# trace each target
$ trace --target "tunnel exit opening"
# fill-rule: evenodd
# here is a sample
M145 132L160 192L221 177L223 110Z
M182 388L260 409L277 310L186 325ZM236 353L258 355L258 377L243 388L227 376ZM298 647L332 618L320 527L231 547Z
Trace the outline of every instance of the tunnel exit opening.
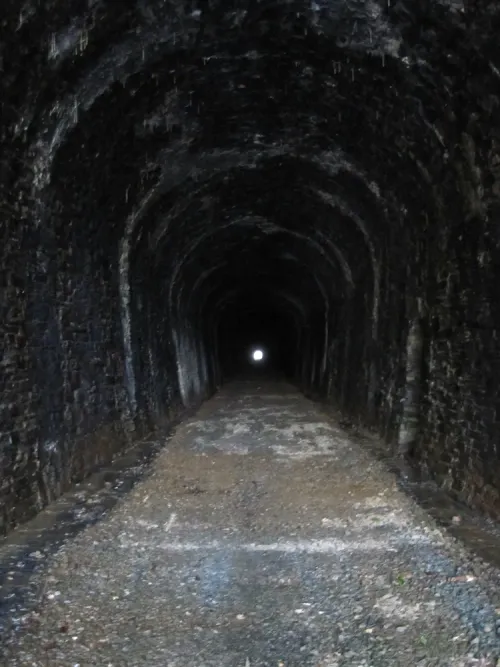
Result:
M294 374L294 357L296 329L292 314L278 302L257 292L253 294L247 293L236 295L234 300L228 304L218 321L217 353L224 381L244 376L273 377L277 376L291 380Z
M218 10L190 12L189 3L143 0L122 11L116 2L58 3L49 22L43 4L31 1L20 26L18 2L5 3L4 30L9 57L3 62L0 191L1 206L0 289L2 299L0 457L3 461L0 525L9 529L59 492L58 479L69 478L66 452L75 449L79 478L106 461L145 426L171 420L239 373L281 373L306 392L325 397L352 419L367 423L408 454L425 426L435 468L500 510L498 367L500 344L499 268L498 77L498 1L464 14L451 2L364 3L323 2L322 12L310 14L308 2L214 2ZM422 344L421 322L406 306L410 275L428 321L442 323ZM265 357L252 364L248 351L259 342ZM461 75L473 61L475 83ZM55 34L75 36L76 50ZM273 24L261 5L273 5ZM75 26L87 26L80 41Z
M258 348L252 351L251 357L253 361L259 363L264 361L264 352L263 350Z

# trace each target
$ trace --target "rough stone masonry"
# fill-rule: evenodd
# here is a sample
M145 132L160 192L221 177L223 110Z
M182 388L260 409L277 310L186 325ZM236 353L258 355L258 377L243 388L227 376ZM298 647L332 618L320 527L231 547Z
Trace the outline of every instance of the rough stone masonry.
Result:
M122 448L138 434L166 422L210 394L231 370L228 363L258 313L268 312L261 334L277 352L282 369L302 390L315 393L355 422L373 429L393 448L472 505L500 516L499 408L500 144L500 4L495 0L47 0L1 0L0 25L0 531L8 532Z

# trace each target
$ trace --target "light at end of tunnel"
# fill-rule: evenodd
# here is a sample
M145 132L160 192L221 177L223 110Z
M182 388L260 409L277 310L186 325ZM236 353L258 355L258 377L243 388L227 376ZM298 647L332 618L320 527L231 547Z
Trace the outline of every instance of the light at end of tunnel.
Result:
M252 354L252 357L255 362L259 362L263 360L264 356L264 354L262 350L260 349L255 349Z

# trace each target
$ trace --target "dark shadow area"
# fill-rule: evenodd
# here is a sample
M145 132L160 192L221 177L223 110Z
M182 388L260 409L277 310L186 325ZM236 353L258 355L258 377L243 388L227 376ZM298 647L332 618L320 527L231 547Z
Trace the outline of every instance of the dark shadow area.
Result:
M271 293L247 290L238 293L221 314L218 327L217 340L223 380L228 381L242 376L258 378L284 377L289 380L293 379L296 361L295 356L300 332L294 313L279 309L284 307ZM261 360L253 358L254 352L260 350L263 356Z
M144 435L210 396L227 379L244 373L281 373L308 395L317 396L349 422L368 428L383 441L388 455L404 459L457 499L493 518L500 518L500 396L500 305L497 288L500 275L499 2L403 1L272 0L142 1L119 5L111 0L66 3L6 0L1 7L0 260L0 534L8 534ZM246 366L250 346L266 347L266 364Z
M231 0L94 0L2 0L0 10L0 589L0 630L37 605L39 595L30 578L63 543L110 510L148 469L173 425L232 379L282 380L317 402L398 476L401 486L476 554L499 566L500 472L500 3L496 0ZM262 349L263 360L251 360L256 349Z

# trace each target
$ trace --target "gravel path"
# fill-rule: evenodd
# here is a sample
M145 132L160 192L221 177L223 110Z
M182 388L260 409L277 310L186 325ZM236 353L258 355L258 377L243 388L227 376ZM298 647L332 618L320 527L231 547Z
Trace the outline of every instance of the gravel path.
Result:
M155 461L152 474L141 482L99 523L92 525L62 547L43 575L43 598L36 613L27 614L15 636L4 647L4 664L10 667L232 667L437 666L500 666L500 579L496 570L471 557L398 487L394 476L314 405L290 387L280 384L234 383L205 404L194 418L183 424Z

